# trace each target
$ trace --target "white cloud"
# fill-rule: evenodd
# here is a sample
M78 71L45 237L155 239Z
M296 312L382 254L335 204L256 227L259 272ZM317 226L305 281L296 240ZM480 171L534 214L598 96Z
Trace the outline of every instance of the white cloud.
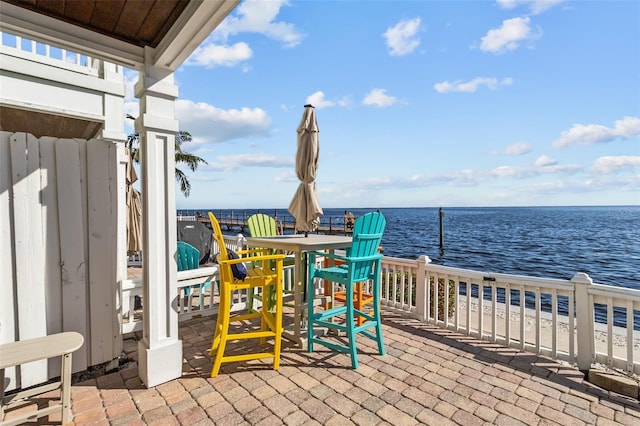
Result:
M317 109L339 106L342 107L346 107L350 106L352 102L349 97L345 96L336 100L331 100L325 99L325 94L321 91L316 91L307 97L304 104L311 104Z
M321 91L317 91L307 97L305 104L312 104L315 108L319 109L336 106L336 102L325 99L325 94Z
M525 154L532 151L531 145L526 142L522 141L510 145L505 148L502 152L502 154L509 155L513 155L516 156Z
M385 89L376 88L372 90L364 97L363 102L364 105L367 105L379 107L385 107L393 105L397 102L397 98L393 96L387 95Z
M202 45L196 49L186 62L186 65L204 66L208 68L212 68L218 66L233 67L251 58L253 53L251 48L245 42L239 42L231 46L208 43Z
M350 98L348 96L344 96L336 101L336 102L338 106L347 107L351 106L352 102Z
M480 170L468 169L464 169L457 172L440 177L436 178L437 180L443 178L449 180L448 184L451 185L461 187L473 187L478 185L481 181L485 179L487 175L486 171Z
M599 158L595 161L591 171L598 174L609 174L616 173L623 170L633 170L636 168L640 167L640 156L606 156Z
M130 69L126 68L128 69L124 69L123 78L125 85L125 101L137 100L135 97L135 85L139 78L139 71Z
M520 5L528 6L532 14L539 14L564 1L565 0L496 0L496 2L501 8L506 9L513 9Z
M286 0L245 0L235 9L233 14L228 16L214 31L213 36L226 40L228 36L237 34L243 32L250 32L262 34L270 38L280 42L286 47L293 47L299 44L304 36L296 28L293 24L282 21L275 21L278 15L282 6L289 6L290 2Z
M532 169L532 175L537 174L543 174L547 175L552 174L558 174L571 175L583 170L583 166L575 164L559 164L557 160L553 158L546 155L540 155L536 160L534 164L534 169Z
M296 174L291 170L285 170L273 179L277 182L299 182L299 180ZM295 164L294 160L291 161Z
M417 35L420 30L421 19L419 17L408 20L399 21L395 26L387 28L387 31L382 35L386 39L386 43L390 56L403 56L413 52L420 44L420 39Z
M548 194L553 194L563 192L575 192L575 190L569 182L563 181L556 181L552 182L546 182L539 184L532 185L529 189L529 192L541 195Z
M543 32L534 33L530 30L530 17L517 17L504 20L501 27L496 29L491 29L485 36L481 38L481 42L480 49L483 51L498 54L517 49L522 41L538 39Z
M536 167L543 167L552 166L557 164L557 160L554 159L546 155L542 155L536 159L535 164Z
M482 77L477 77L468 82L456 81L452 82L446 81L434 84L434 88L438 93L461 92L471 93L477 91L480 86L485 86L491 90L495 90L501 86L508 86L513 84L513 79L509 77L504 78L500 80L496 78Z
M125 95L123 109L125 116L129 115L135 118L139 117L139 100L135 96L135 85L138 81L139 75L138 71L126 68L124 70L123 76L125 87ZM124 124L126 134L131 134L135 132L134 125L134 121L129 119L125 119Z
M193 137L193 144L213 143L226 141L239 138L268 135L271 124L271 120L266 112L259 108L247 108L224 110L203 102L177 99L175 105L176 118L180 121L181 130L189 131Z
M261 153L256 154L242 154L218 156L207 165L199 166L202 170L225 171L235 171L242 168L255 167L274 168L295 167L295 160L291 157L277 157L272 155Z
M552 147L559 148L577 144L586 145L591 145L610 142L616 139L628 139L640 135L640 117L625 117L621 120L615 120L613 128L608 128L602 125L592 124L587 125L579 124L574 124L572 128L562 132L560 138L552 143Z
M554 163L552 164L546 165L538 168L537 172L541 174L562 174L569 175L574 174L583 170L583 166L575 164L571 164L563 165Z
M638 204L638 199L637 195L640 190L640 174L632 176L628 176L612 177L611 175L601 174L596 177L588 179L583 182L583 189L590 191L620 191L629 192L635 197L630 199L632 200L629 204Z
M503 178L508 177L513 177L518 178L529 177L536 174L536 172L528 168L517 167L511 166L500 166L491 170L490 174L495 177L499 177Z
M536 162L536 167L499 166L492 169L475 169L469 168L445 173L425 174L415 174L408 177L402 177L378 176L371 178L364 177L357 181L349 183L341 183L340 191L355 189L361 192L368 191L378 192L391 189L396 190L408 190L417 188L434 187L441 188L445 186L468 188L478 187L485 182L490 181L501 182L514 188L521 188L522 183L514 183L518 181L525 182L530 179L542 176L552 180L556 175L561 175L555 183L541 185L546 188L566 185L562 182L567 181L566 175L574 175L584 169L579 165L559 165L557 161L546 156L541 156Z

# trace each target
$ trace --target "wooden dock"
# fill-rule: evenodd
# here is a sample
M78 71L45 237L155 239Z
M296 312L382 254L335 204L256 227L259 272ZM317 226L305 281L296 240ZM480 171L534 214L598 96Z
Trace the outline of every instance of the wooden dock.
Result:
M330 235L351 235L353 231L353 227L348 225L343 216L324 216L320 218L321 223L319 227L314 233ZM245 214L217 214L214 212L223 231L231 232L232 231L248 234L249 231L247 222L248 216ZM290 234L295 232L295 221L293 216L285 215L287 216L273 216L275 217L279 233L284 234ZM210 222L207 215L199 214L195 219L202 223L206 223L209 228Z

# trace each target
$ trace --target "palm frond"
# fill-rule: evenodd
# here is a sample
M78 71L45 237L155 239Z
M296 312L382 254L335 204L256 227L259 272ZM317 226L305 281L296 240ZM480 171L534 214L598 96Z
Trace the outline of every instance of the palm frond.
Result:
M186 176L180 169L176 168L175 171L175 175L176 179L179 183L181 192L183 193L185 197L189 197L191 188L191 184Z
M185 152L175 153L175 158L176 164L185 164L192 171L196 171L200 163L208 164L206 160L196 155L189 153Z
M183 143L192 141L192 135L187 131L180 131L176 132L174 141L175 155L175 164L185 164L192 172L196 171L200 163L208 164L206 160L194 154L183 151L182 146ZM139 164L140 148L140 136L137 132L127 136L125 145L130 151L132 157L135 162ZM175 172L175 177L180 186L180 191L188 198L191 189L191 185L186 175L181 170L176 167ZM127 113L126 118L134 121L136 118Z

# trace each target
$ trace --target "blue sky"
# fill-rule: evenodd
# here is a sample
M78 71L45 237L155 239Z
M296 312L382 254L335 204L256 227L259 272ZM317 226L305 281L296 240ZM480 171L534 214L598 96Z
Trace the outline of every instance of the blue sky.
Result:
M334 208L592 205L640 205L640 1L499 0L495 1L320 1L244 0L174 75L180 91L175 110L181 129L189 131L195 140L183 148L209 161L194 173L187 173L193 186L190 198L177 193L177 208L287 208L299 184L295 172L296 131L306 102L315 105L320 133L320 150L317 186L321 206ZM129 89L126 110L137 117L138 107ZM137 80L137 72L127 71L128 88Z

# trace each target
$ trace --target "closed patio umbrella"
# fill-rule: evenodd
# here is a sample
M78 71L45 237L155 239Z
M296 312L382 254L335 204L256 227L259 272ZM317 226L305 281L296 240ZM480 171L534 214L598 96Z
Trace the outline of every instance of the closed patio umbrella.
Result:
M319 219L323 212L318 200L315 180L316 176L319 152L319 130L316 119L315 110L312 105L306 105L297 133L296 174L301 182L287 210L295 217L297 231L304 231L305 235L310 231L316 230L320 223Z
M142 250L142 208L140 192L133 187L133 183L138 179L132 162L132 158L129 150L126 150L129 158L126 168L126 192L127 214L126 222L127 236L127 252L129 255Z

